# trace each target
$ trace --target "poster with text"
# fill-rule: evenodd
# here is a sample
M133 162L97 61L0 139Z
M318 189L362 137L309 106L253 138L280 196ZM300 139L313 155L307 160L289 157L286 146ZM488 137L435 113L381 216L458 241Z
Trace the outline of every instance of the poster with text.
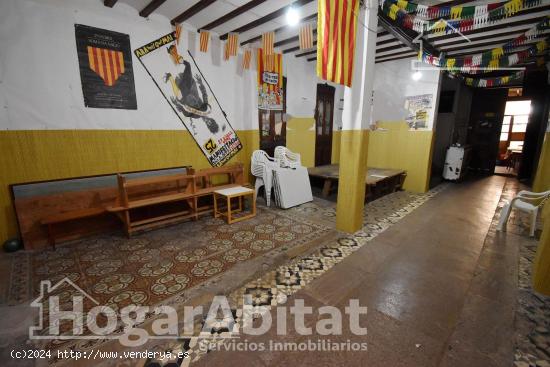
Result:
M78 24L75 24L75 33L81 80L85 106L92 108L137 109L137 105L132 64L131 46L129 36L125 34Z
M432 94L422 94L424 95L407 96L405 99L405 108L408 112L406 119L408 124L411 129L428 129L429 119L429 115L432 105Z
M258 94L258 108L264 110L284 110L283 71L283 65L282 54L264 55L263 51L260 47L257 51Z
M190 133L212 166L218 167L223 165L242 149L242 145L236 133L233 129L204 76L189 52L184 58L178 51L175 31L136 49L134 52L174 112Z

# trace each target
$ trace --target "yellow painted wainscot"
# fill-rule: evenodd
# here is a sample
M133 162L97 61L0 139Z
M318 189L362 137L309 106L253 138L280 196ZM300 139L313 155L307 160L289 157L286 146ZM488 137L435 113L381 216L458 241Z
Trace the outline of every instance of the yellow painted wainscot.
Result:
M540 192L550 190L550 132L546 132L538 164L537 170L533 184L533 191Z
M292 118L287 122L286 143L287 148L292 151L301 155L301 160L303 166L310 167L315 166L315 144L316 140L315 133L315 119L311 116L306 118Z
M196 168L205 168L210 166L208 162L188 132L184 130L22 130L18 131L0 131L0 241L17 234L17 227L8 185L16 183L94 175L116 172L155 169L186 165L190 165ZM249 180L250 158L253 150L258 149L259 137L257 130L242 130L237 133L243 144L243 148L229 163L243 162L245 173L245 180Z
M431 170L431 161L434 133L430 130L410 130L405 120L395 122L379 122L378 127L383 130L369 131L369 144L367 166L372 167L402 169L407 171L407 177L404 184L404 189L416 192L425 192L428 190Z

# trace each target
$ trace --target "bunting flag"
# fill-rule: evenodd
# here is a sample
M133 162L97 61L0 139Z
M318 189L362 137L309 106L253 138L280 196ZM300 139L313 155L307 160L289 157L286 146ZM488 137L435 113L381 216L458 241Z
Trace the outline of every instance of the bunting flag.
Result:
M243 63L242 65L244 70L249 70L250 68L251 61L252 51L251 49L246 49L245 51L244 49L243 59Z
M299 31L299 46L300 50L304 50L308 49L313 48L313 30L312 25L313 24L310 23L302 25Z
M445 66L451 70L460 70L461 72L476 73L484 71L488 71L504 67L510 67L528 58L541 53L547 50L549 42L548 38L537 41L536 44L532 45L527 49L510 55L515 48L523 46L529 41L535 40L542 36L546 36L545 31L550 28L550 16L546 18L529 29L519 36L512 40L507 42L501 46L483 52L478 54L455 58L450 58L440 59L436 57L430 56L425 52L418 56L425 62L437 66Z
M380 0L380 8L388 8L393 4L400 10L427 20L438 18L444 18L448 17L454 19L491 18L487 16L490 14L494 17L507 16L511 16L522 10L540 5L543 0L508 0L494 3L469 6L457 6L439 5L427 6L404 0Z
M270 55L274 54L274 32L267 32L263 34L262 35L262 48L264 51L264 55Z
M519 83L523 81L524 75L524 71L520 71L508 76L499 77L484 79L477 79L468 77L464 78L465 84L472 87L482 88L485 87L496 87L508 85L514 83Z
M228 55L231 56L235 56L237 55L238 47L238 34L236 33L229 33L226 43L226 47L228 47Z
M205 30L201 30L200 33L200 51L205 53L208 52L210 37L210 32Z
M263 50L261 48L257 50L257 70L258 92L258 108L265 110L283 110L283 65L282 54L265 55Z
M380 5L381 11L403 28L412 29L417 32L433 33L437 35L468 31L469 30L482 28L504 18L516 15L519 11L537 6L541 3L542 0L511 0L490 4L471 6L447 6L443 5L431 6L422 6L414 3L401 0L381 0Z
M176 44L179 45L180 37L181 37L182 27L180 24L176 24L178 25L175 25L175 32Z
M317 74L320 78L350 87L352 84L357 20L357 16L359 8L359 0L318 0L317 48Z
M230 55L229 52L229 48L227 40L226 43L224 45L224 50L223 57L224 61L230 60L229 59Z

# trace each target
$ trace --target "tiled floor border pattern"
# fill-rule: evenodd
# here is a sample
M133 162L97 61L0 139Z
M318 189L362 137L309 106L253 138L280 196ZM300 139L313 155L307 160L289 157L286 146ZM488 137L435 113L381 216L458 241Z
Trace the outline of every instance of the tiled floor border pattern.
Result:
M178 366L186 367L203 357L208 351L207 345L225 343L233 333L238 333L239 329L243 327L242 316L242 301L245 296L251 296L253 306L264 306L257 309L261 312L268 312L273 307L284 304L288 297L307 286L312 280L316 279L371 240L449 186L451 184L442 184L424 194L416 195L413 200L391 214L379 225L375 225L367 223L363 229L351 235L342 236L334 242L322 246L316 253L298 258L267 273L262 277L250 282L230 294L230 303L235 307L233 311L236 316L236 321L234 325L224 324L224 320L218 320L217 328L213 328L211 333L203 333L196 337L188 338L162 346L160 350L170 350L174 352L186 351L190 357L176 361L147 361L146 366L157 366L175 362ZM365 210L369 210L367 205Z

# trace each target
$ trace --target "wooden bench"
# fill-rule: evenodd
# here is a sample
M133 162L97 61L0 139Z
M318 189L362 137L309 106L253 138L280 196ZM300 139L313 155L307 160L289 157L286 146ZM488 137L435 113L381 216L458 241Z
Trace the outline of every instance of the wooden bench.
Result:
M212 210L210 206L199 207L198 199L205 196L211 196L215 190L242 185L243 169L241 164L226 167L205 169L196 172L190 168L187 174L181 174L151 177L147 178L127 178L118 174L118 195L116 205L105 208L108 211L114 213L120 218L124 225L128 237L134 232L177 222L187 219L198 219L198 215ZM159 214L143 219L134 219L132 211L136 209L154 206L169 203L187 203L187 208L181 207L175 212L164 214ZM220 184L216 184L216 176L225 176L225 180L219 179ZM159 186L167 186L167 189L158 189ZM133 191L137 191L141 195L136 195Z
M365 199L373 199L381 196L401 189L406 177L406 171L398 169L388 169L374 168L368 167L365 178L366 188ZM323 180L323 184L322 197L327 198L336 189L339 179L339 164L332 164L308 168L308 172L311 177Z
M88 218L105 214L108 211L104 208L98 207L96 208L88 208L77 210L70 211L57 214L51 215L45 217L41 220L41 224L47 226L48 238L49 243L55 251L55 237L56 233L54 230L55 225L71 221Z

